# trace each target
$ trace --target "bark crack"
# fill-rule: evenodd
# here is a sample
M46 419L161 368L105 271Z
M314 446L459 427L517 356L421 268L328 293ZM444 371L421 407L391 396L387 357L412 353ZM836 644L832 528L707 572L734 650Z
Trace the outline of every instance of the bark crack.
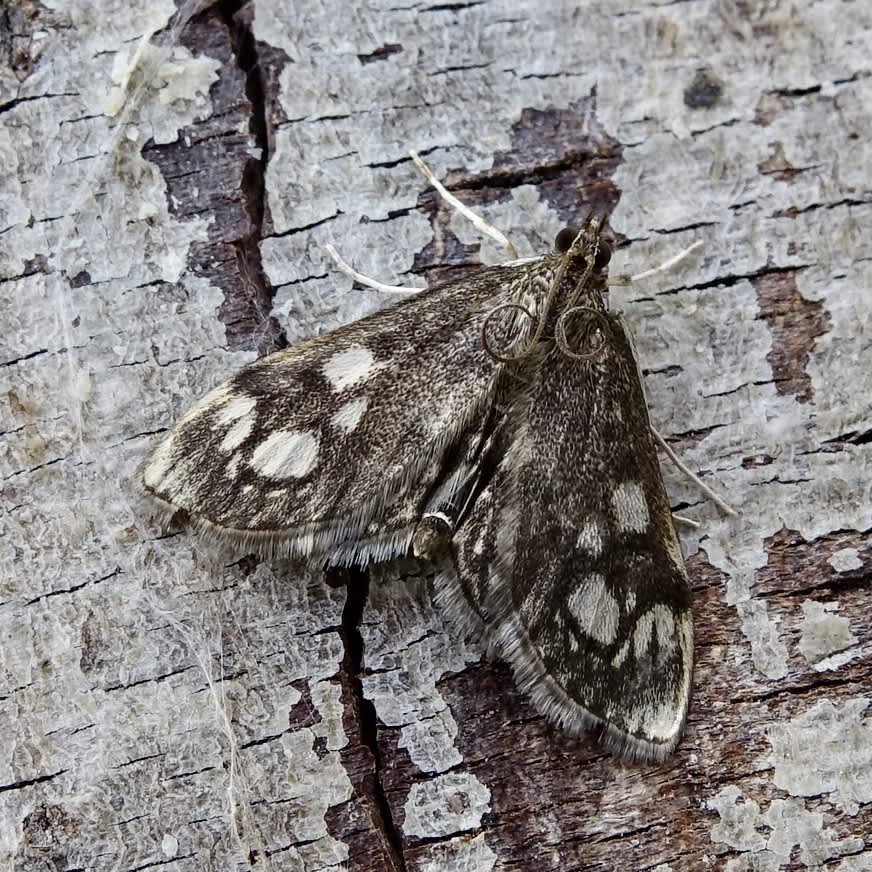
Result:
M67 772L65 768L52 773L27 779L23 779L15 782L0 785L0 793L23 789L41 783L49 781Z
M377 717L374 705L364 694L361 676L363 665L363 642L359 627L366 602L368 598L369 578L366 573L352 572L347 583L347 597L342 617L342 635L347 655L348 683L351 693L354 710L359 727L360 740L372 756L372 777L364 780L372 810L375 823L379 826L396 869L405 870L401 833L395 823L382 779L383 761L377 735Z
M550 180L558 179L565 173L583 167L592 160L612 159L615 155L617 149L607 145L600 148L593 145L568 150L559 156L538 161L534 166L522 166L502 167L495 164L491 169L475 175L467 175L460 171L452 171L443 182L448 190L455 192L469 192L487 189L512 189L521 185L537 185Z
M258 354L262 355L284 348L288 344L283 330L272 314L274 291L264 271L260 250L266 207L266 169L270 154L268 131L267 103L257 45L251 26L251 16L243 11L248 4L242 0L223 0L218 7L231 35L233 52L237 63L245 78L245 92L251 107L249 130L257 148L247 161L243 171L242 188L243 205L251 223L250 233L232 242L244 292L254 313L258 327L252 337L246 318L238 324L233 319L225 323L232 346L234 333L245 334L246 343L254 339Z

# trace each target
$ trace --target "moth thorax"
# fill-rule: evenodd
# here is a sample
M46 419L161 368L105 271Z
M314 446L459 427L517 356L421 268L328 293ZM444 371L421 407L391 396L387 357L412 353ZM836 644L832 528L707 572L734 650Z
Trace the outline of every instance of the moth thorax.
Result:
M454 531L454 524L447 515L441 512L435 512L424 515L415 530L412 540L412 550L416 557L432 561L436 561L448 555L451 541Z

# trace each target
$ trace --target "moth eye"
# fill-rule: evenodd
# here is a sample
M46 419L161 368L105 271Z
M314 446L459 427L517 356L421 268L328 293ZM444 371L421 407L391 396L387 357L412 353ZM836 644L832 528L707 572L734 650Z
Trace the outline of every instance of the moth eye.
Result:
M554 248L559 253L564 253L568 251L580 231L580 228L568 226L559 231L555 239Z
M597 271L603 269L609 262L612 256L612 248L607 242L600 240L597 252L594 261L594 267Z

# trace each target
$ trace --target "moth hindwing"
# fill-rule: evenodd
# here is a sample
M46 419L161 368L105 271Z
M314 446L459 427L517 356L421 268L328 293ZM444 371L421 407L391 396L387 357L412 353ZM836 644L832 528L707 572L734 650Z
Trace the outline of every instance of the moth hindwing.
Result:
M621 318L605 305L608 247L600 238L600 221L592 217L581 230L567 229L558 236L555 253L480 270L469 278L446 283L312 341L253 362L202 399L179 421L140 469L140 486L171 514L182 509L195 527L242 550L319 558L325 564L364 563L414 551L422 557L450 559L437 578L435 600L462 632L480 632L512 666L520 685L548 718L572 735L592 729L610 750L632 760L661 760L675 748L684 726L691 683L693 646L688 581L669 509L634 354Z

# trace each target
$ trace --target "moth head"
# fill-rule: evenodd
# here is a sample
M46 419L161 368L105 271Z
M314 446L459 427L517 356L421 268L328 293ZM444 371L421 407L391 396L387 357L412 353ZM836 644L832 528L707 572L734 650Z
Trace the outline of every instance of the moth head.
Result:
M555 240L555 249L562 258L557 281L562 283L564 275L568 277L571 284L559 298L555 315L554 336L557 346L566 357L578 360L589 360L598 357L606 346L606 338L609 332L606 273L612 254L612 247L602 236L604 217L592 214L581 227L567 226L559 232Z
M570 254L580 257L587 263L593 263L593 272L601 272L605 270L612 256L612 248L608 241L602 238L601 231L603 220L598 216L592 214L582 227L566 226L557 234L554 244L555 250L561 254Z

